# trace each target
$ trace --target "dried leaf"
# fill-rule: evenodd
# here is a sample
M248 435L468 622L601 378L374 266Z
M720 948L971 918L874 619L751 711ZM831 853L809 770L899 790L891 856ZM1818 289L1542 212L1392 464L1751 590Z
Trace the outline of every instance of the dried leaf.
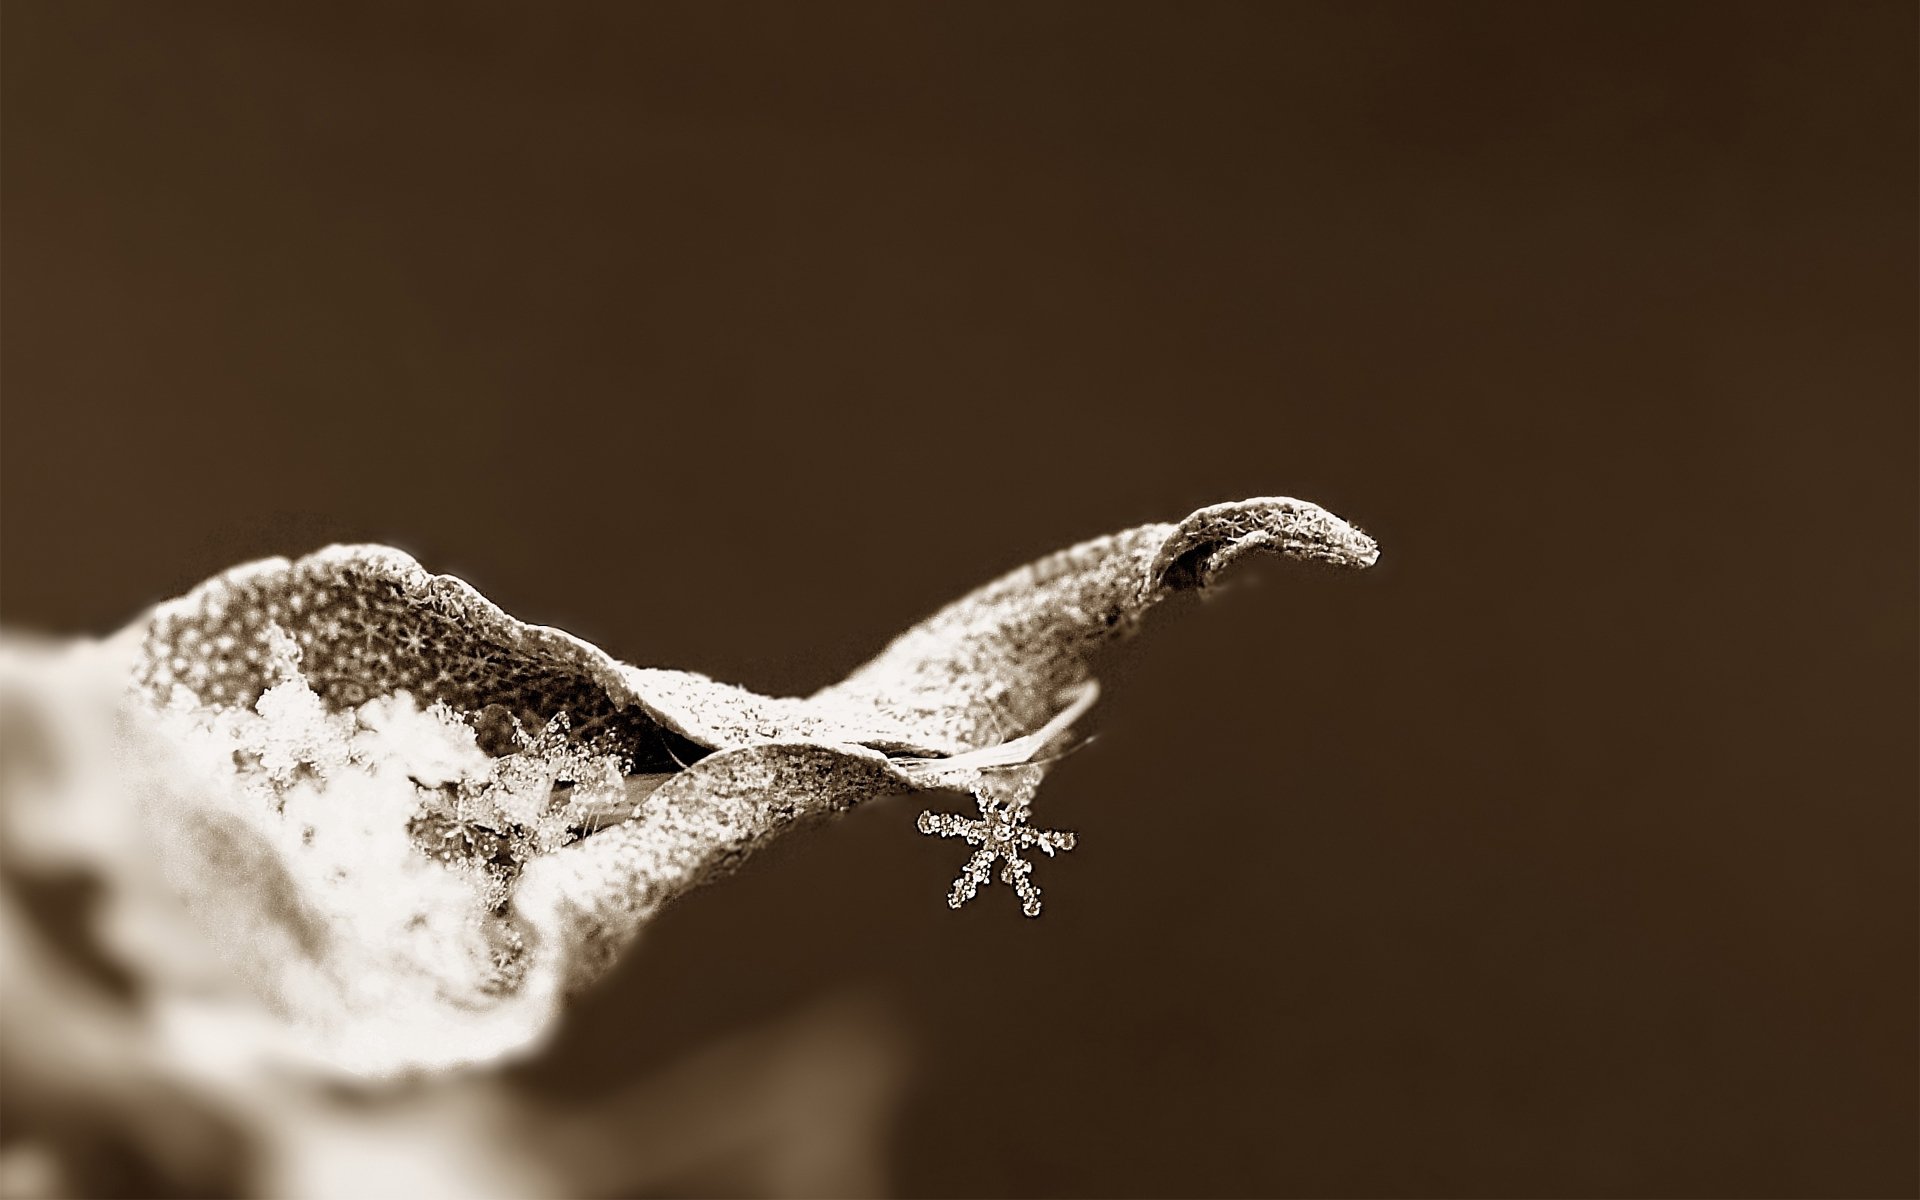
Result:
M197 766L203 786L190 803L163 805L174 874L223 925L251 930L242 949L252 981L332 1060L370 1074L485 1059L522 1045L547 1025L561 996L598 976L662 904L726 871L783 829L892 791L978 785L982 773L1028 763L1092 700L1092 653L1133 633L1148 610L1173 592L1202 588L1250 552L1363 568L1377 557L1370 538L1301 500L1261 499L1209 507L1176 524L1151 525L1087 542L1016 570L939 610L843 681L807 698L768 698L688 672L627 666L567 633L513 620L460 579L431 575L405 554L379 546L336 546L292 563L278 559L231 570L150 614L136 671L141 712Z

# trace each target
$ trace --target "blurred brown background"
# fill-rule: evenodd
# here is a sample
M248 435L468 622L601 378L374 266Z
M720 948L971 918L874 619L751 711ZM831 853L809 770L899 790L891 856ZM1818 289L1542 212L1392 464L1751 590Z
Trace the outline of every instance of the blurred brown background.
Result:
M1084 536L1251 494L1288 493L1324 503L1380 537L1382 566L1356 578L1266 573L1146 637L1110 678L1096 744L1056 772L1039 817L1081 831L1081 850L1039 869L1048 914L1027 923L998 884L958 915L943 904L956 848L915 835L911 800L869 807L682 904L521 1081L527 1090L592 1095L724 1033L856 985L899 1007L914 1042L912 1083L892 1139L893 1185L906 1194L1912 1194L1916 1188L1915 17L1910 4L634 6L55 4L4 5L4 618L11 626L99 633L233 562L345 540L387 540L635 663L688 667L778 693L827 683L927 610L1006 567Z

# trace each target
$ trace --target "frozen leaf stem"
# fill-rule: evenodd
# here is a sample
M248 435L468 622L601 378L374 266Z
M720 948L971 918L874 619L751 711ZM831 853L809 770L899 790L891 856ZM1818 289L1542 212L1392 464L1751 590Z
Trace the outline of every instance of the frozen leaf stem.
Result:
M987 882L995 862L1030 916L1042 907L1025 853L1071 850L1074 835L1034 828L1030 810L1047 758L1097 694L1091 656L1136 631L1148 611L1174 593L1203 590L1249 553L1363 569L1376 561L1375 544L1356 528L1309 502L1267 497L1211 506L1183 519L1096 538L1017 569L958 599L901 634L848 678L806 698L766 697L686 671L632 667L559 630L517 622L460 579L435 575L386 546L334 546L295 562L277 559L233 569L154 611L141 626L133 712L182 749L180 769L200 768L205 786L164 788L152 815L172 828L170 874L217 924L252 929L284 925L288 936L250 938L236 950L251 981L332 1060L371 1074L485 1059L523 1045L550 1022L560 998L597 977L665 903L731 870L772 836L879 795L944 787L973 792L981 816L922 813L920 830L976 846L949 899L957 907ZM232 862L279 861L276 872L232 872Z

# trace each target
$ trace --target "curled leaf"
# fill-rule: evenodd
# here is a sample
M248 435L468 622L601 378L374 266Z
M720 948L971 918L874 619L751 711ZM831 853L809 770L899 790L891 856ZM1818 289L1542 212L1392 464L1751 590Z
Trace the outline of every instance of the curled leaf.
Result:
M295 562L272 560L229 571L149 615L137 657L135 714L172 747L199 790L172 788L162 811L172 873L210 920L247 931L237 953L254 985L330 1060L370 1074L486 1059L520 1046L545 1028L562 996L596 978L663 904L730 869L785 828L893 791L979 785L982 773L1027 764L1077 718L1095 695L1090 655L1131 633L1168 594L1206 587L1230 564L1251 552L1363 568L1377 557L1371 539L1322 509L1294 499L1260 499L1208 507L1183 520L1097 538L1013 571L937 611L843 681L805 698L769 698L689 672L628 666L565 632L515 621L459 579L432 575L403 553L380 546L335 546ZM1027 911L1038 913L1038 894L1018 871ZM1026 799L1042 771L1025 768Z

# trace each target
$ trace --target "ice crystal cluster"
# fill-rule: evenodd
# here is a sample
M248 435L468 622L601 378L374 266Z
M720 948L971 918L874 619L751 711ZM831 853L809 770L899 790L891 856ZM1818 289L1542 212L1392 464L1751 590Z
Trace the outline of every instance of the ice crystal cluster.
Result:
M224 814L260 838L285 873L306 931L337 946L382 949L385 961L326 972L327 978L288 982L290 993L346 988L349 1008L396 1004L423 985L443 993L456 982L470 999L507 993L519 985L525 947L513 926L480 917L502 914L525 865L632 813L627 758L604 737L573 738L564 709L533 730L497 705L465 714L440 701L423 708L406 689L331 708L301 671L301 648L278 624L266 624L264 673L273 681L251 705L207 707L178 686L162 713L162 729L212 776L229 766L234 783Z

